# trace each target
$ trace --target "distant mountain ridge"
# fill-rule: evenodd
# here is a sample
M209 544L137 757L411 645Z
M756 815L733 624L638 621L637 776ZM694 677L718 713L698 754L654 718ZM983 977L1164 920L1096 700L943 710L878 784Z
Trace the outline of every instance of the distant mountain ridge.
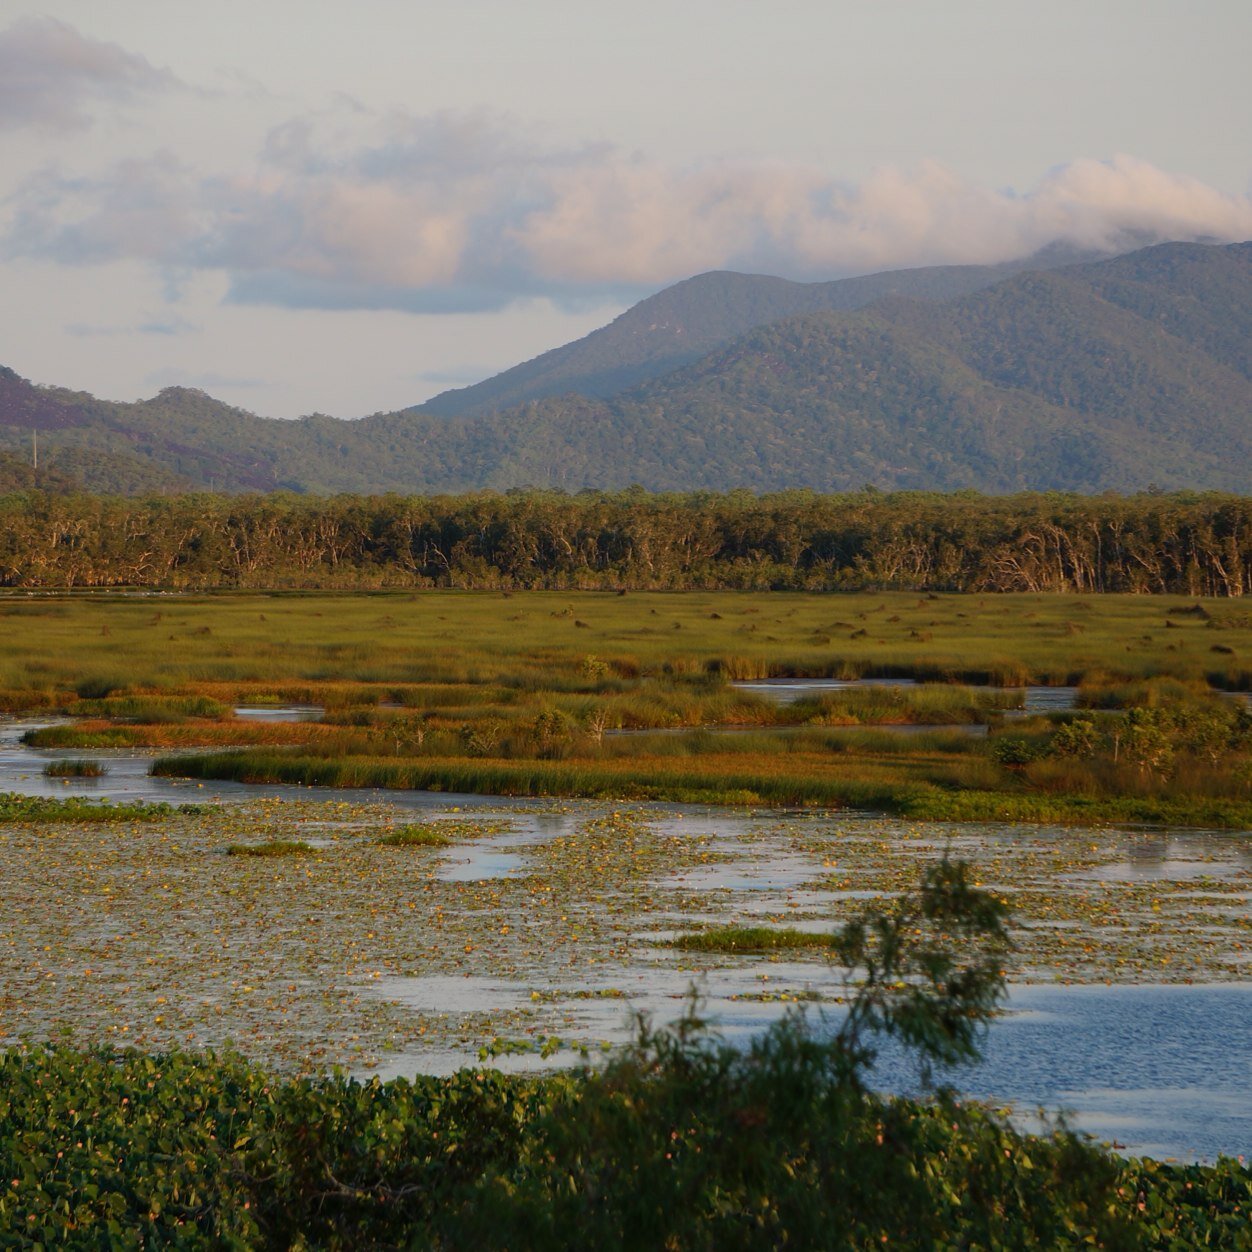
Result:
M38 388L0 368L0 451L23 460L38 429L41 465L94 489L132 493L186 490L425 493L530 487L618 489L637 483L649 489L853 489L1134 491L1149 487L1252 492L1252 245L1164 244L1110 260L1012 273L988 286L979 275L930 270L927 283L971 288L947 298L917 298L916 271L912 296L889 290L891 276L872 276L883 288L875 300L852 311L808 310L767 321L674 362L675 333L656 319L668 309L680 322L688 303L701 314L699 334L719 337L736 322L832 295L798 284L728 275L701 276L646 301L612 324L633 334L662 334L655 354L605 360L605 370L664 370L607 396L563 392L472 417L408 410L348 422L320 416L286 422L260 418L188 389L167 389L148 402L115 404L56 388ZM571 370L589 371L588 336L562 358ZM728 293L720 321L709 312L709 282ZM550 365L517 385L553 379Z
M688 364L755 328L807 313L857 310L891 295L923 300L944 300L981 290L1023 270L1050 268L1093 258L1070 249L1052 248L1026 259L996 265L928 267L890 271L826 282L802 283L776 277L717 270L684 280L638 303L603 328L478 383L440 393L413 409L442 416L479 416L550 396L575 393L604 399Z

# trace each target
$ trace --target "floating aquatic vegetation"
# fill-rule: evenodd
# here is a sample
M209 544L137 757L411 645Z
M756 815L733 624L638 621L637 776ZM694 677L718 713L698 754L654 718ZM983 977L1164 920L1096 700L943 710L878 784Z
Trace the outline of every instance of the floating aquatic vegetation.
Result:
M1240 835L972 825L958 827L821 813L795 816L579 803L439 809L416 824L448 835L453 846L407 855L378 842L411 824L397 808L352 802L265 799L192 811L128 812L127 806L22 800L0 825L0 999L6 1036L131 1044L153 1050L233 1044L247 1055L298 1072L342 1064L358 1071L410 1072L433 1064L454 1067L494 1037L598 1039L626 1022L627 1006L647 992L676 1005L688 981L724 969L778 971L769 981L727 984L729 994L782 1005L817 987L829 954L820 947L757 954L666 948L677 934L733 928L827 933L864 899L901 893L947 848L965 858L1014 912L1012 978L1048 981L1168 982L1246 980L1252 970L1252 853ZM440 877L440 861L463 842L474 855L514 857L519 870L505 877ZM404 988L435 976L464 989L461 997L406 1004ZM223 857L228 846L305 843L305 855ZM509 1003L479 1005L472 991L482 976L518 987ZM599 1003L622 1008L608 1019L583 1012Z

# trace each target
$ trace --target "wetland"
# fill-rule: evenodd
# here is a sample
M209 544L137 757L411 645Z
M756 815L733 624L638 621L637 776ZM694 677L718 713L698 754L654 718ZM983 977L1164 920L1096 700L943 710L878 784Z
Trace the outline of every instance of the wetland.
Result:
M953 1076L964 1091L1019 1110L1070 1108L1076 1126L1131 1152L1206 1161L1252 1142L1247 1073L1252 1012L1252 792L1244 698L1252 625L1235 603L1132 597L517 593L425 593L370 596L56 597L5 600L0 790L13 796L0 829L0 975L5 1043L127 1046L152 1054L227 1048L283 1074L401 1077L486 1063L526 1073L595 1056L632 1038L635 1011L672 1021L694 986L714 1027L742 1045L791 1010L836 1023L853 992L823 939L861 908L902 898L945 854L967 862L979 885L1011 908L1010 1000L988 1035L986 1064ZM889 1090L911 1090L905 1057L885 1048L878 1078ZM732 937L759 930L794 938L762 952ZM106 808L91 821L67 799Z

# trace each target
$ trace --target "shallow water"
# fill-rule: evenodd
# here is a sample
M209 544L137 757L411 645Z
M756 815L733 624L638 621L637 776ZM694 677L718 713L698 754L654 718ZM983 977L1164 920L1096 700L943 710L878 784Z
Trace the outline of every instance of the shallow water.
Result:
M37 833L10 837L11 910L27 910L55 878L46 915L8 913L14 944L5 991L20 998L35 1033L82 1014L88 1031L123 1020L161 1046L160 1017L182 1004L201 1047L228 1039L285 1062L317 1042L319 1061L390 1075L472 1064L486 1039L557 1034L589 1046L629 1037L632 1009L674 1020L692 981L700 981L712 1016L731 1039L746 1039L800 1001L838 1013L839 973L815 957L785 960L684 953L661 945L676 932L735 921L826 930L859 901L910 887L919 865L947 850L970 858L1024 913L1021 978L1138 979L1142 986L1015 987L1008 1014L991 1032L987 1065L954 1076L960 1089L1019 1106L1073 1107L1076 1125L1141 1153L1197 1158L1246 1150L1251 1138L1252 944L1247 943L1252 846L1246 835L1189 831L1075 831L1058 828L908 823L873 816L742 811L703 806L623 806L623 825L612 805L416 792L313 789L149 778L151 754L91 753L110 767L103 780L44 779L45 761L83 752L35 752L16 741L29 722L0 727L0 791L231 803L187 836L85 829L59 845L47 870L27 861L46 853ZM218 853L232 824L246 838L315 835L317 862L236 864ZM385 853L375 842L383 821L487 822L446 847ZM894 1090L909 1086L909 1067L887 1055L882 1081ZM397 918L399 893L445 912ZM234 801L310 801L284 820L282 804L240 811ZM1236 979L1217 987L1150 985L1191 976ZM619 844L637 846L642 860L605 868ZM152 872L166 896L154 896L135 877ZM127 1002L139 969L146 1000ZM256 909L240 910L240 892L255 892ZM580 861L580 848L596 837L601 850ZM102 982L98 991L76 972L84 965Z
M19 741L25 732L68 720L11 719L0 721L0 792L59 797L78 795L101 799L172 803L239 802L261 798L295 798L336 799L351 803L384 802L411 809L444 811L453 807L480 808L496 803L493 798L453 792L422 792L311 788L287 784L249 784L220 780L203 781L151 776L148 772L155 757L171 754L167 751L91 750L78 749L54 750L28 748ZM101 761L108 768L105 777L95 779L48 779L41 773L48 761L85 758ZM523 798L504 802L519 808L534 807L544 803Z
M290 705L239 705L234 707L233 712L236 717L247 720L280 723L318 721L325 713L324 706L309 704L292 704Z
M908 687L917 685L916 680L904 678L867 678L852 680L824 679L778 679L736 682L732 685L739 689L769 697L783 704L790 704L805 696L826 692L871 687ZM1017 690L1023 690L1023 708L1017 712L1030 713L1066 710L1074 707L1078 688L1070 686L1028 686Z
M1252 984L1183 987L1096 987L1012 986L1005 1010L986 1034L984 1060L946 1075L965 1096L1012 1108L1022 1123L1034 1127L1039 1109L1128 1154L1195 1161L1248 1152L1252 1144ZM565 1039L584 1045L593 1059L603 1043L623 1044L635 1036L635 1013L647 1013L656 1025L678 1019L693 987L701 993L700 1012L726 1041L741 1045L801 1006L817 1031L837 1028L844 1011L836 1000L844 990L838 970L806 963L756 963L711 971L696 982L689 971L659 967L615 979L597 988L543 988L550 1020ZM374 993L422 1011L467 1017L495 1010L524 1010L538 993L524 983L495 978L434 977L382 981ZM908 1057L888 1041L883 1043L872 1084L886 1091L917 1091L916 1070ZM380 1071L388 1077L422 1071L447 1073L468 1061L464 1051L439 1049L390 1059ZM548 1068L553 1063L531 1056L499 1058L491 1062L512 1071Z
M824 692L846 690L869 687L909 687L917 685L916 680L909 678L867 678L851 680L831 679L806 679L778 678L735 682L730 685L740 690L769 697L783 704L788 704L808 695Z
M1247 1154L1252 1142L1252 984L1227 984L1210 986L1014 987L1007 1016L990 1030L985 1062L958 1077L962 1090L976 1097L1009 1101L1024 1112L1039 1106L1072 1110L1071 1125L1103 1140L1122 1143L1127 1154L1209 1160L1220 1154Z

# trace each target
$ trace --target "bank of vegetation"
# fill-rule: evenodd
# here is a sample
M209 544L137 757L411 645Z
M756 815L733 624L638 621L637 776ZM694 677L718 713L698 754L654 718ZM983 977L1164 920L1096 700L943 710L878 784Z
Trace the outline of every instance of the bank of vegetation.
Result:
M94 800L75 796L51 798L10 793L0 793L0 822L53 824L62 822L101 823L157 822L179 813L196 813L202 810L194 805L174 805L158 802Z

